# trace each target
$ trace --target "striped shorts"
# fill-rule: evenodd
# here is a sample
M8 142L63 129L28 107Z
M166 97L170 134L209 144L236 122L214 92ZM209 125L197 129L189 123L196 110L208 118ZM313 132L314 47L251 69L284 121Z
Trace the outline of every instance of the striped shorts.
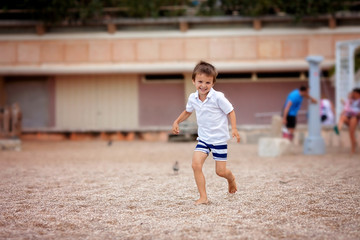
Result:
M208 156L211 151L213 155L213 159L217 161L227 161L227 143L219 145L216 145L208 144L203 141L199 140L197 145L194 151L198 151L206 153Z

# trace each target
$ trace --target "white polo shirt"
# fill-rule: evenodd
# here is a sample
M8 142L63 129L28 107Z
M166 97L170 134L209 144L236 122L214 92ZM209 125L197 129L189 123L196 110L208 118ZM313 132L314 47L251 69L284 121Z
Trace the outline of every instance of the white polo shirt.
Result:
M197 119L198 129L198 139L199 139L209 144L217 144L226 143L230 139L228 123L228 119L227 115L234 109L231 103L225 98L224 94L215 90L212 87L209 92L205 101L203 103L199 98L198 90L190 95L186 107L186 112L192 112L195 110Z

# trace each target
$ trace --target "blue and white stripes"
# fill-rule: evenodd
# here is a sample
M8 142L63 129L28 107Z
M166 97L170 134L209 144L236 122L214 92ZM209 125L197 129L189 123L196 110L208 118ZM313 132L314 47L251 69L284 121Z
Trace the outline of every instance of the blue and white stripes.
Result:
M195 149L195 151L199 151L209 154L211 151L213 155L213 159L217 161L227 161L227 143L219 145L208 144L200 140L199 141Z

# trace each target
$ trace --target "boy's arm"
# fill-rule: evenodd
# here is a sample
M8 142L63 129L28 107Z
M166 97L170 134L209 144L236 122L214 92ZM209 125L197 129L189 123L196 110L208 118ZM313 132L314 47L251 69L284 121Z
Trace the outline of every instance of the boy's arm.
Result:
M346 103L344 99L342 97L340 101L342 105L345 105Z
M318 103L317 99L313 98L314 97L309 96L309 98L313 104L317 104Z
M179 134L180 130L179 132L179 123L183 122L184 121L192 114L191 112L187 112L185 109L174 122L172 128L173 133L175 134Z
M238 143L239 141L240 143L240 136L237 129L236 122L236 115L234 110L232 110L228 115L231 125L232 131L232 137L236 137Z
M336 114L336 111L332 102L330 102L331 108L331 112L332 110L333 114Z
M309 99L310 99L313 104L317 104L317 100L314 98L308 93L304 96Z

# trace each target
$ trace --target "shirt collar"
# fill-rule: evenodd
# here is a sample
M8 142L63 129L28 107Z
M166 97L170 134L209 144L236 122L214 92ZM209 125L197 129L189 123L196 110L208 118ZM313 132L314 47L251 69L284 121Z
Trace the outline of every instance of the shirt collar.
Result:
M213 88L211 88L206 98L210 98L214 95L215 91ZM199 94L197 89L196 91L196 96L197 100L199 98Z

